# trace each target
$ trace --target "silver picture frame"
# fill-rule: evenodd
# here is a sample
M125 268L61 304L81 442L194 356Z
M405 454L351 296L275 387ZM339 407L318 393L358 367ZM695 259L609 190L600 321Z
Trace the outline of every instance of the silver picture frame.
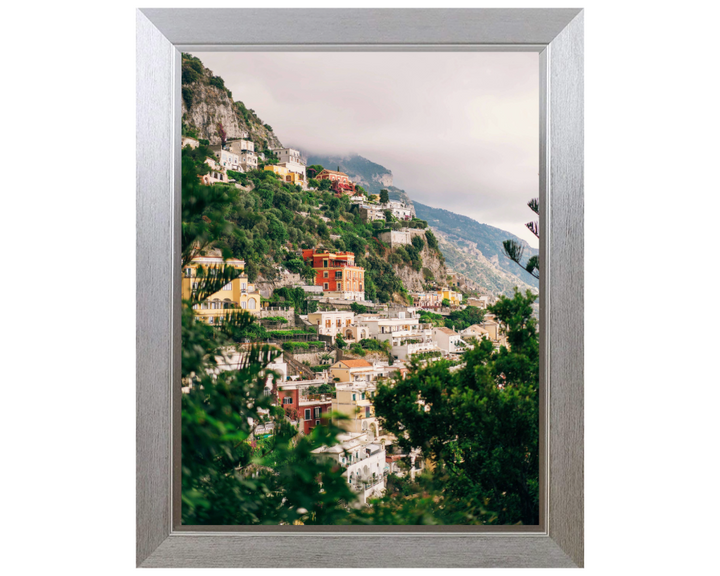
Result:
M136 419L137 529L136 562L139 567L582 567L584 554L583 477L583 15L582 9L142 9L137 11L137 389ZM180 221L181 51L294 50L534 51L540 55L540 227L541 430L540 447L541 522L539 526L463 527L307 527L189 527L180 525ZM365 554L342 554L337 547L348 539Z

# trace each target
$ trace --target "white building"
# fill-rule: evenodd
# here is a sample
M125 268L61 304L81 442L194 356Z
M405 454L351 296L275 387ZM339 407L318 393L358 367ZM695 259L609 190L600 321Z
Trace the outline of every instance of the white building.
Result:
M219 145L210 146L210 150L219 158L219 164L227 170L227 169L235 171L242 171L239 155L228 149Z
M438 348L449 353L456 353L464 351L466 346L460 334L449 328L445 327L437 327L433 329L433 337L437 344Z
M389 209L395 217L401 220L410 220L413 215L412 209L407 206L404 202L391 200L386 204L384 205L384 209Z
M210 168L210 172L207 174L202 176L202 182L207 185L217 183L228 183L227 169L221 166L211 158L207 158L205 162Z
M241 139L228 142L227 145L232 152L239 155L244 151L255 152L254 142L249 140Z
M277 156L280 163L290 163L299 164L305 166L306 163L300 152L298 150L287 148L277 148L272 150Z
M305 165L291 162L282 162L277 164L277 166L284 167L290 172L298 174L301 178L304 185L306 181L306 169Z
M344 334L344 330L353 324L355 316L354 312L350 311L342 311L337 310L333 311L319 311L308 314L308 320L313 326L317 326L318 330L318 334L331 335L334 341L337 334Z
M248 171L257 169L258 165L258 158L255 152L250 150L242 150L239 155L240 163L244 171Z
M386 465L385 458L386 454L383 445L372 442L366 433L350 433L338 435L339 444L332 446L322 446L312 451L317 457L331 459L344 468L344 475L351 487L358 495L361 504L366 504L369 498L381 496L385 489Z

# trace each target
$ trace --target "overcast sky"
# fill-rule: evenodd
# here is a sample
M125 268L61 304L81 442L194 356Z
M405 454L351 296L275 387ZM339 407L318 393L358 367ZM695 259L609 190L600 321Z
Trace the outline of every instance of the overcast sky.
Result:
M224 79L235 100L241 100L271 126L283 145L321 154L343 155L356 153L393 171L394 185L406 191L413 200L462 214L513 233L537 247L538 241L523 225L534 216L525 203L538 195L539 87L539 62L537 53L443 52L308 52L208 52L196 54L208 68Z

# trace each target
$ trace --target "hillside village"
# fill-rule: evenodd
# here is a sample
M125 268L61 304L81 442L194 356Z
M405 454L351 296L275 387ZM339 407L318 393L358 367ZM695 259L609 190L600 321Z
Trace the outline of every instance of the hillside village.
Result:
M379 385L405 377L412 366L443 361L460 370L465 352L488 340L496 350L506 345L505 329L489 309L498 296L460 273L448 269L438 238L407 202L390 199L387 188L373 194L338 168L307 163L300 150L283 147L272 130L241 103L233 102L225 85L191 56L183 54L183 169L192 166L200 183L232 200L225 216L235 231L216 235L214 240L183 247L182 300L191 302L195 321L220 328L241 310L251 316L233 347L218 351L216 373L236 369L250 349L260 343L278 351L265 370L265 393L284 413L286 421L307 436L317 426L331 422L343 430L336 445L314 448L315 457L336 462L362 505L384 493L389 476L413 476L431 464L419 449L403 450L375 414L374 398ZM275 422L258 419L248 440L255 443L275 434ZM187 394L195 384L191 376L182 382Z

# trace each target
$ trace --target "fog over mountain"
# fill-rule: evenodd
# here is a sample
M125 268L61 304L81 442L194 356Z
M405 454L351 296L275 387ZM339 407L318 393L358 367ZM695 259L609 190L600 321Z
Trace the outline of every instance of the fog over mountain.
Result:
M252 104L263 120L273 127L281 143L320 155L360 155L392 170L395 187L410 191L414 199L508 231L536 246L537 241L523 224L534 217L525 204L538 195L539 149L539 63L537 53L443 52L421 53L417 52L198 52L206 66L222 77L234 96Z

